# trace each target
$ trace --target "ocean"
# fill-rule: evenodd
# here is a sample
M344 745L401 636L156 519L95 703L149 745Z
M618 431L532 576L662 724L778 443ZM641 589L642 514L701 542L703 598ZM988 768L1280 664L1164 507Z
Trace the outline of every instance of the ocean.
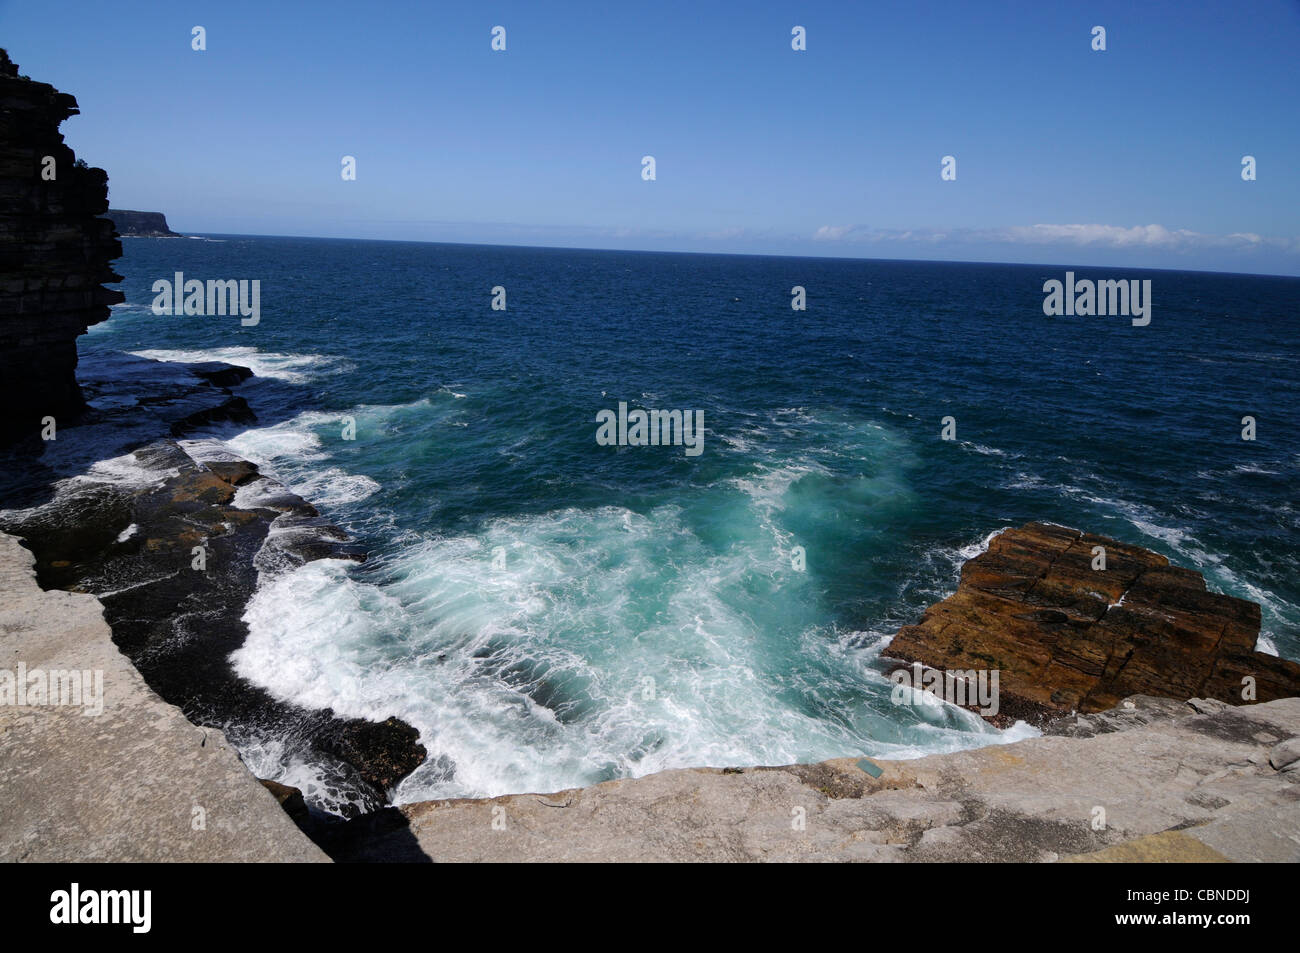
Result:
M1187 272L598 251L212 235L211 239L127 239L118 264L127 301L80 342L86 370L122 351L168 361L220 360L249 366L258 377L239 388L261 420L188 438L222 442L311 501L371 552L364 565L330 559L264 577L246 616L250 636L232 660L238 672L282 699L358 717L400 716L418 729L431 757L395 792L398 801L555 790L677 767L779 764L848 756L911 757L1025 737L1025 725L1002 732L957 707L893 706L880 651L892 634L956 588L959 567L1002 528L1042 519L1146 546L1204 574L1211 588L1263 605L1262 649L1300 659L1300 439L1300 279ZM1151 279L1151 324L1138 328L1127 317L1045 316L1043 284L1070 270L1080 279ZM188 278L260 280L260 322L244 327L237 316L154 316L152 283L180 271ZM607 446L597 441L598 413L626 407L701 413L704 429L698 455L681 446ZM271 739L242 750L255 773L312 789L314 767ZM793 287L806 288L807 310L791 310ZM1242 439L1244 416L1255 417L1255 440ZM505 310L493 310L494 287L505 288Z

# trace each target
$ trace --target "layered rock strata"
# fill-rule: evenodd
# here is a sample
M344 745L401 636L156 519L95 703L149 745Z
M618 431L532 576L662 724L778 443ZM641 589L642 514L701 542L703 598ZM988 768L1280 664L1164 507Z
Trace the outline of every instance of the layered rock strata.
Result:
M111 221L99 217L108 210L106 171L80 164L58 130L61 122L79 111L74 97L19 75L17 66L0 49L0 407L0 443L36 430L47 416L64 425L85 407L76 378L78 336L110 315L110 305L124 300L122 292L101 286L122 280L109 265L122 251Z
M994 536L985 552L964 564L956 593L927 610L919 623L902 628L883 653L889 657L946 671L997 670L1000 676L1000 717L1039 720L1056 712L1094 712L1112 708L1126 695L1145 694L1184 700L1201 695L1233 704L1300 696L1300 664L1255 650L1261 618L1258 604L1208 591L1201 573L1171 565L1165 557L1140 547L1054 525L1031 523Z

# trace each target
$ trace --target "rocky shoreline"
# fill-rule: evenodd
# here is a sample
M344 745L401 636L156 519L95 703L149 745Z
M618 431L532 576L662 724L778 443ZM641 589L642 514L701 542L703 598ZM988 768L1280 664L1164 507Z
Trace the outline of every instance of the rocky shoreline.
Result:
M1138 695L1086 724L1066 717L1042 737L905 761L848 758L807 765L682 769L559 792L407 804L340 825L322 845L340 861L533 862L734 862L738 861L979 862L1300 862L1300 697L1238 707L1203 698L1184 703Z
M392 788L423 762L426 753L414 728L393 717L379 723L336 717L331 710L309 710L280 701L234 673L229 656L243 644L248 628L242 617L263 573L285 571L320 557L364 560L365 553L306 501L214 443L181 445L173 436L146 442L119 459L115 471L102 477L94 470L46 489L46 498L28 507L0 512L0 530L22 539L33 554L41 587L97 596L116 643L153 690L197 725L222 729L238 748L269 742L296 753L321 769L321 789L306 792L310 804L351 817L385 806ZM246 402L230 392L252 372L231 364L169 366L183 375L164 392L83 417L82 426L135 438L157 430L179 436L218 421L248 422L255 419ZM49 477L36 470L28 481L28 493ZM69 427L61 439L77 443L80 427ZM7 458L12 469L23 459L21 446ZM120 479L121 467L129 467L131 479Z
M1041 727L1041 737L902 762L853 757L805 765L682 769L555 793L390 805L391 791L427 757L414 728L393 717L375 723L284 703L236 674L229 659L249 633L242 615L261 578L319 558L365 559L365 552L305 500L216 443L183 439L204 427L258 420L237 389L252 372L227 364L169 365L129 355L96 355L98 373L78 372L77 338L123 300L111 262L122 253L118 234L172 234L161 214L107 209L107 173L77 160L58 129L78 109L75 98L25 77L0 49L0 391L8 411L0 427L0 569L0 694L0 805L0 860L53 861L647 861L786 860L945 861L1300 861L1300 664L1255 651L1261 616L1256 604L1207 591L1203 577L1145 549L1040 522L1003 532L963 567L959 589L897 634L885 655L943 677L997 673L997 712L968 705L999 724L1024 718ZM238 754L268 740L321 769L309 791L254 778ZM77 703L52 702L53 687L25 697L33 674L77 685ZM104 693L80 697L101 676Z
M987 719L1002 726L1023 718L1041 727L1039 738L905 761L847 758L805 765L684 769L564 791L406 804L338 825L318 841L339 861L747 861L842 860L892 862L1190 861L1300 861L1300 664L1253 650L1260 631L1258 605L1207 591L1202 576L1145 549L1051 524L1032 523L992 536L986 551L964 564L958 591L899 632L883 655L941 673L999 672L1001 710Z
M171 861L194 862L319 862L329 859L301 833L271 795L254 779L219 729L198 727L149 688L134 666L114 644L99 601L91 595L43 589L36 582L32 555L14 538L0 533L0 670L11 673L22 664L29 673L59 671L102 673L102 712L87 718L83 704L0 705L0 851L0 862L114 862Z
M387 794L426 757L414 730L395 718L377 724L280 703L234 673L228 658L248 633L241 616L262 571L282 571L316 558L364 559L364 552L306 501L215 443L180 439L195 428L223 420L249 422L253 410L232 392L250 377L247 368L210 364L157 366L165 379L145 402L114 399L85 423L142 443L128 455L135 479L67 479L25 509L0 512L0 529L23 538L31 553L0 536L0 570L41 582L13 587L4 623L38 645L73 628L110 630L121 661L107 671L129 670L140 684L116 700L123 727L87 732L65 711L0 713L0 757L25 757L29 769L0 783L0 800L22 801L36 780L70 776L80 763L106 803L64 805L90 845L84 855L108 859L225 857L171 822L156 822L158 783L136 788L140 766L101 756L128 744L138 712L163 708L183 750L148 757L150 772L240 792L245 804L228 849L268 860L400 861L843 860L889 861L1300 860L1300 697L1300 665L1256 651L1258 606L1205 591L1203 578L1145 549L1036 522L993 536L986 551L965 563L957 591L900 631L884 655L938 670L997 668L1002 676L999 722L1028 717L1042 728L1043 737L903 762L849 758L808 765L684 769L561 792L391 805ZM258 735L285 741L322 766L334 789L307 791L266 780L260 787L232 751ZM49 840L41 812L30 806L0 826L0 859L65 859L79 855L63 835ZM61 641L65 665L85 669L106 638ZM215 759L220 777L189 778L194 757ZM109 818L138 832L129 842L108 836ZM1259 698L1241 699L1239 676L1254 678ZM262 826L270 833L261 856L249 843ZM42 602L75 601L46 620ZM1092 568L1096 546L1107 549L1106 570ZM203 570L192 568L196 546L206 554ZM323 795L345 821L319 810ZM9 650L38 657L21 642Z

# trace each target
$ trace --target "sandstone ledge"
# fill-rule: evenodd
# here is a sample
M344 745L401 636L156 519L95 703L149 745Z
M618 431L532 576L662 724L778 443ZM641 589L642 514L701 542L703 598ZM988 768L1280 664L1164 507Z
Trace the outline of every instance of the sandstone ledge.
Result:
M328 859L295 826L271 793L253 778L218 729L197 727L153 692L113 642L98 601L92 596L38 588L31 554L12 537L0 534L0 668L13 672L21 661L29 669L102 670L104 707L101 715L85 716L79 706L0 706L0 861L199 861L222 862L275 861L315 862ZM194 830L195 806L203 810L206 829Z
M1300 861L1300 760L1286 760L1300 751L1300 697L1238 708L1201 700L1191 704L1138 697L1110 712L1093 737L1050 736L908 761L877 761L879 778L860 769L857 758L783 767L678 770L555 793L416 803L343 824L328 847L336 860L533 861L770 861L1025 862L1067 860ZM806 818L803 831L793 828L798 808Z
M1260 629L1260 607L1252 602L1208 591L1201 573L1171 565L1165 557L1140 547L1053 524L1030 523L994 536L985 552L963 565L958 592L927 610L919 624L902 627L883 655L945 670L998 670L1000 678L1001 716L1037 721L1058 712L1106 710L1128 695L1147 694L1184 700L1200 695L1235 704L1300 696L1300 664L1255 651ZM1104 549L1105 568L1093 568L1098 546ZM1253 680L1254 696L1242 695L1246 678Z

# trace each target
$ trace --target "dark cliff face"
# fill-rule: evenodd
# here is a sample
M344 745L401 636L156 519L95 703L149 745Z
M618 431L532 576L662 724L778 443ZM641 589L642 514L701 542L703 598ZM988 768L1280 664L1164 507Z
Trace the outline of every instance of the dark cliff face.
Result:
M84 404L75 376L77 361L76 338L110 315L109 305L125 300L122 292L100 286L122 280L109 265L122 251L112 222L101 217L108 209L106 171L79 164L58 130L63 120L79 112L75 98L46 84L19 78L18 68L0 49L0 407L0 443L39 429L42 418L50 415L60 427L80 414Z
M107 215L113 222L120 236L148 237L182 237L168 227L164 213L116 209L110 209Z

